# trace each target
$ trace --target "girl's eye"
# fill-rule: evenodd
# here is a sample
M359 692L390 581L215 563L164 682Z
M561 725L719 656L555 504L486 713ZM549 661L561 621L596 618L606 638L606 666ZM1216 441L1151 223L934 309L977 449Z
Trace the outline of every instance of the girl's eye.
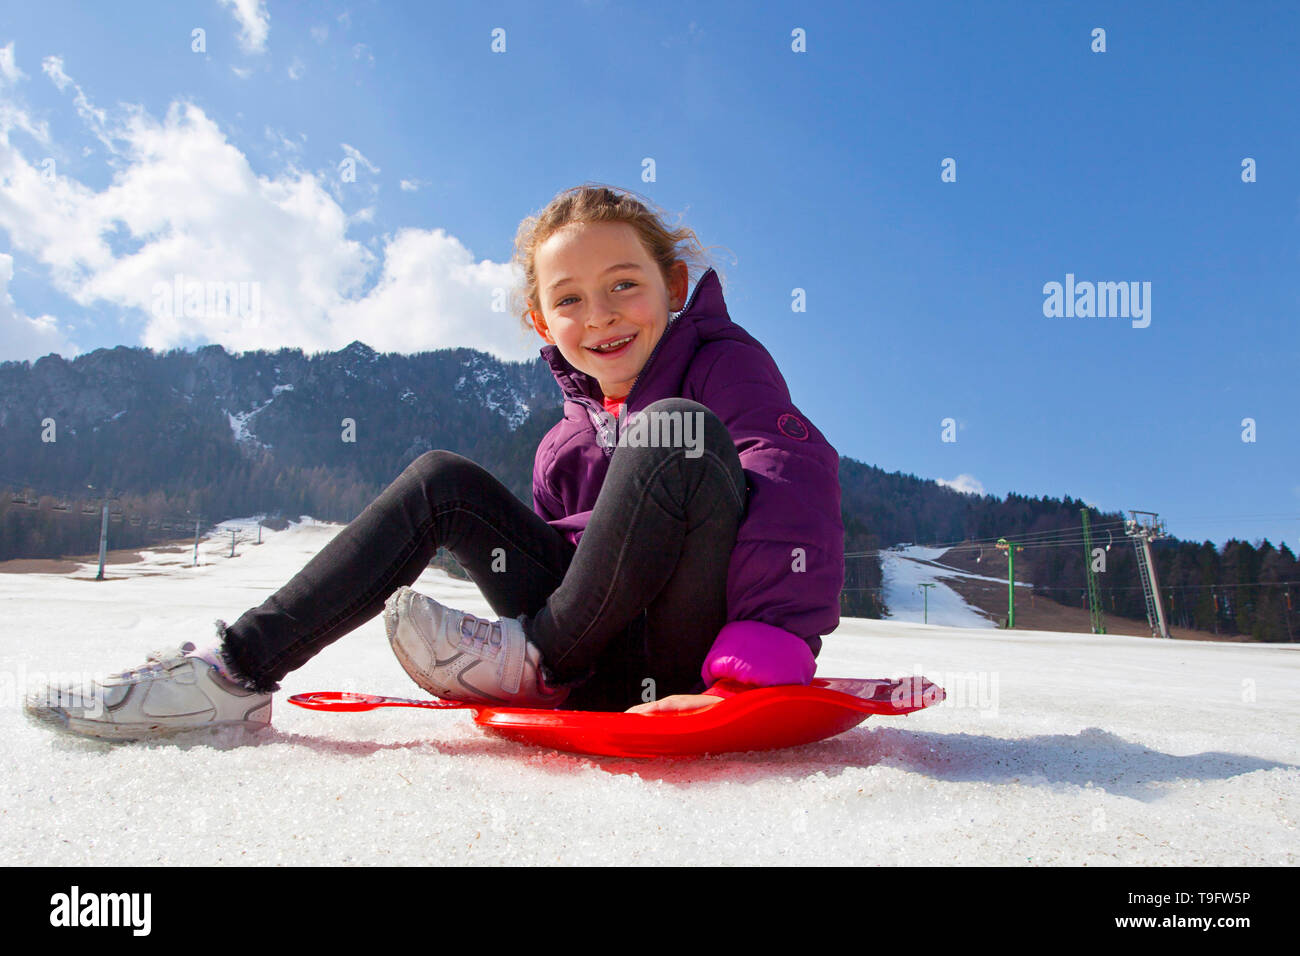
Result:
M637 284L632 280L621 280L616 284L615 288L625 284L634 286ZM562 307L574 296L566 296L565 298L556 303L556 307Z

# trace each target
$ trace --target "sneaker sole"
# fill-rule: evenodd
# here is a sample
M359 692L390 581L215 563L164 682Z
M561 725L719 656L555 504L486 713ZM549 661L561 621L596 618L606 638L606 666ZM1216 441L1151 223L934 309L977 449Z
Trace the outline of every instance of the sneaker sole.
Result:
M52 707L33 706L29 704L24 709L28 717L35 722L59 731L84 738L120 742L125 742L163 738L199 731L229 728L243 729L248 732L256 732L270 727L269 705L264 705L268 711L268 720L239 720L217 721L194 725L174 725L150 723L116 724L88 720L72 717Z

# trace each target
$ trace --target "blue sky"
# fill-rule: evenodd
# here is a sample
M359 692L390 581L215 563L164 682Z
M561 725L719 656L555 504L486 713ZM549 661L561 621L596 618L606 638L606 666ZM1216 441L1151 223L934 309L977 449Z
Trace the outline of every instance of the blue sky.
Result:
M637 190L696 230L725 278L730 314L773 352L799 405L845 456L983 492L1082 497L1104 509L1157 510L1182 539L1300 541L1300 191L1288 165L1300 151L1300 11L1291 3L616 3L299 3L206 1L162 4L8 4L0 23L0 361L120 345L337 348L356 338L389 352L468 344L519 359L536 353L509 315L492 310L493 290L509 285L517 224L561 190L591 179ZM1044 316L1046 283L1123 282L1150 289L1148 318ZM187 281L243 282L260 296L258 318L160 314L158 290L180 272ZM806 312L792 311L792 290L805 289Z

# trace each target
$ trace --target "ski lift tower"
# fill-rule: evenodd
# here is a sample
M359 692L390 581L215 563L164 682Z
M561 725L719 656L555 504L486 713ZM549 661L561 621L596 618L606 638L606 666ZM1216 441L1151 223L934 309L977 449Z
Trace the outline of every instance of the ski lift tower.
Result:
M1136 552L1139 575L1142 584L1148 618L1153 636L1168 639L1170 635L1161 602L1157 574L1150 547L1151 541L1168 536L1165 526L1156 513L1130 510L1131 518L1125 522L1126 532L1133 539Z
M1084 563L1089 597L1092 632L1096 634L1106 634L1105 629L1098 582L1093 569L1093 550L1089 522L1088 511L1086 507L1081 509L1083 534L1085 547L1085 559Z
M1008 556L1008 608L1007 629L1014 629L1015 625L1014 590L1014 551L1024 551L1023 546L1001 536L996 543L997 549L1006 551Z

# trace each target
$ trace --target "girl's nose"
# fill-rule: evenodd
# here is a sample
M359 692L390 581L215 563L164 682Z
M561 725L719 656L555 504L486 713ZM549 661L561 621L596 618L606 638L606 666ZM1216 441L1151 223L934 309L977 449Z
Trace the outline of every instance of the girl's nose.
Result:
M597 304L592 307L588 314L588 325L595 327L601 327L609 325L616 321L618 317L618 313L614 309L601 304Z

